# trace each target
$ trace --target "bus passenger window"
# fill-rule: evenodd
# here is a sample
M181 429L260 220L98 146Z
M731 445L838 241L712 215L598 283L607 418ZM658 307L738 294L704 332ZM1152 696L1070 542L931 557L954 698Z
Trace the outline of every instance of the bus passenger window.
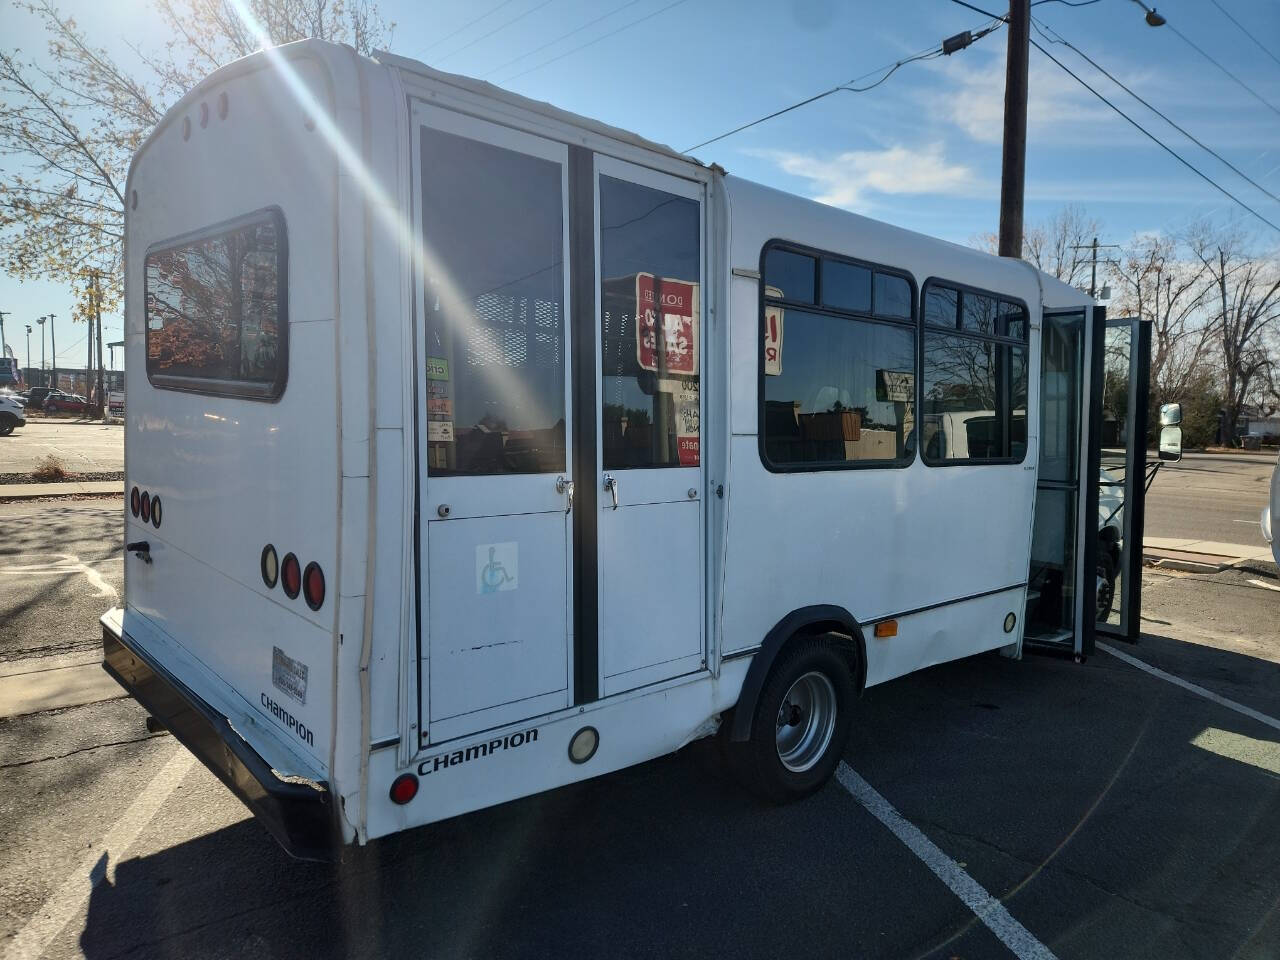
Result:
M813 303L816 298L816 259L810 256L775 247L769 249L765 255L764 281L767 286L775 288L781 298L792 302Z
M1027 391L1026 308L994 296L930 281L924 291L926 325L923 330L922 399L922 454L929 465L972 462L993 463L1019 462L1025 457L1027 441ZM958 316L960 322L945 332L937 328L947 325L947 318Z
M784 249L766 251L762 408L760 424L762 454L767 468L779 470L808 470L858 466L906 466L914 457L916 420L916 335L911 284L906 278L824 255L820 261ZM782 268L769 272L772 264L793 265L798 259L818 264L817 285L827 309L802 309L782 302L794 299L785 290L786 277ZM905 323L872 317L879 312L902 317Z

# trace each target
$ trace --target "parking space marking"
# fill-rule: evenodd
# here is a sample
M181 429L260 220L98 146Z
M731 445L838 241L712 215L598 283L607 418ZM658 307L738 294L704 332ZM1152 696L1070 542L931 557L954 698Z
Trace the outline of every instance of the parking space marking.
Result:
M51 894L10 943L6 956L10 960L36 960L66 925L82 911L94 888L107 876L114 878L116 864L123 858L132 844L192 768L194 756L179 744L162 769L108 832L101 842L85 856L59 887Z
M1011 915L1000 900L989 893L960 866L899 813L886 799L842 760L836 769L836 777L840 784L918 857L976 916L1020 960L1056 960L1055 954L1034 936Z
M1262 713L1191 682L1169 673L1102 642L1096 642L1097 647L1115 657L1141 670L1275 729L1280 731L1280 720Z
M1249 579L1247 582L1258 587L1273 591L1280 592L1280 587L1273 584L1269 584L1264 581L1257 579Z

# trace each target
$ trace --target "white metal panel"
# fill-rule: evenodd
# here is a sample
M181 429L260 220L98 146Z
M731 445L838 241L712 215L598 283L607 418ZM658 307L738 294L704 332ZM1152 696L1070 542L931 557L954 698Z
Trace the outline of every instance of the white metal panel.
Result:
M569 636L567 580L564 574L568 551L566 514L561 512L434 522L428 539L430 704L431 740L435 742L564 707L568 704Z

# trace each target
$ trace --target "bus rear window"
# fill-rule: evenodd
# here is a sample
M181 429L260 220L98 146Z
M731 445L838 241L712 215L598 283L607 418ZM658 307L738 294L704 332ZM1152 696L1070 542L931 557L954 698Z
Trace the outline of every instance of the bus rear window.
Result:
M283 391L287 374L287 238L282 213L275 209L255 213L148 251L145 267L146 354L148 379L157 387L267 400L277 399Z

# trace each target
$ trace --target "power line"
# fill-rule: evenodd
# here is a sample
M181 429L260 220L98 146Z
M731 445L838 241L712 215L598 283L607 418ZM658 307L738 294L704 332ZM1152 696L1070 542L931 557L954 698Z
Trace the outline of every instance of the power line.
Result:
M1214 6L1258 47L1268 57L1280 65L1280 59L1260 42L1253 33L1238 21L1216 0L1211 0Z
M1280 204L1280 197L1253 179L1216 151L1175 122L1168 116L1132 90L1087 54L1061 36L1056 30L1033 19L1033 24L1041 35L1051 43L1061 44L1072 50L1132 97L1150 110L1188 139L1217 159L1243 179L1274 201ZM1049 31L1053 36L1046 35L1045 30Z
M443 37L438 39L423 50L424 54L434 49L495 13L516 1L514 0L503 0L485 13L469 21L462 26Z
M913 62L937 57L943 55L943 45L935 45L914 55L872 70L856 78L744 124L724 133L687 148L684 152L688 153L790 112L839 92L850 92L859 93L871 90L888 80L900 67ZM998 28L999 24L993 24L973 34L971 42L978 40ZM881 73L885 74L873 83L863 87L853 86L861 81ZM1002 23L1001 18L992 18Z
M1280 227L1259 213L1200 170L1145 128L1058 59L1032 38L1028 41L1043 54L1136 129L1206 182L1259 220L1278 232ZM952 0L952 2L987 16L999 19L1003 18L975 6L963 0Z
M505 78L501 83L506 83L547 66L577 52L611 37L625 30L644 22L688 1L686 0L676 0L661 8L611 31L533 66L527 69Z
M1165 25L1181 39L1253 97L1274 113L1280 116L1280 109L1264 98L1256 91L1195 43L1166 19Z
M628 0L626 2L576 28L565 33L548 42L513 59L483 75L484 80L510 67L570 37L575 35L604 20L640 2L640 0Z
M437 64L451 58L503 30L511 26L550 4L554 0L543 0L541 2L501 24L497 27L467 43L442 57L437 59Z

